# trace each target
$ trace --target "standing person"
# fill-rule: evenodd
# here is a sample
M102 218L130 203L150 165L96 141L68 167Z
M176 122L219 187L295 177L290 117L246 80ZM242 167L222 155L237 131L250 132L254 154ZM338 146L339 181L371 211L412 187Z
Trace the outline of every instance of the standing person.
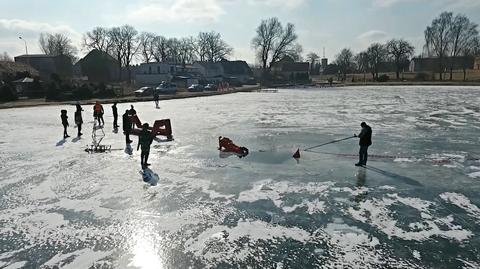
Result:
M64 128L64 133L63 135L64 139L70 137L67 132L67 128L69 125L68 121L67 110L61 110L61 116L62 124Z
M98 100L97 102L96 100L96 104L94 106L94 117L98 120L98 124L100 125L104 125L104 121L103 117L104 111L103 107Z
M126 137L126 144L129 144L133 142L133 141L130 140L129 136L131 129L131 125L129 117L129 110L126 110L122 117L122 120L123 130Z
M113 128L115 129L119 127L117 123L118 119L117 102L113 102L115 103L112 106L112 110L114 119L113 124Z
M372 131L371 127L364 122L362 122L361 125L362 129L359 135L358 136L360 139L359 143L360 147L359 154L359 162L354 165L356 166L366 166L368 157L368 148L372 143L371 139L372 135Z
M155 90L154 93L154 101L157 109L158 107L159 109L159 94L157 90Z
M137 115L136 110L135 110L133 105L131 105L131 109L129 111L129 115L131 116L135 116ZM131 127L132 129L135 128L135 123L133 122L131 122Z
M142 125L142 130L139 135L139 138L137 148L137 152L141 146L141 164L142 168L145 168L150 165L148 162L150 147L153 141L153 137L151 133L148 129L149 125L146 123Z
M83 124L82 113L83 109L81 108L80 104L77 104L76 107L76 111L74 115L75 125L76 123L78 131L77 136L79 137L83 135L81 132L82 124Z

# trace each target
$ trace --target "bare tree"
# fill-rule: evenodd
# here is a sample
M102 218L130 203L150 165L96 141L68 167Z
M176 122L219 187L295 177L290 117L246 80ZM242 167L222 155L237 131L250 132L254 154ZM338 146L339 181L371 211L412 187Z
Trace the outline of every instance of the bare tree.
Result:
M313 53L315 52L311 52L306 55L307 59L310 63L310 69L312 73L315 69L316 63L319 58L321 58L317 55L319 54Z
M153 52L152 54L154 59L158 62L163 62L167 61L168 57L168 39L162 36L156 36L153 41Z
M278 18L274 17L266 20L262 20L261 24L257 27L256 34L252 41L252 46L256 51L257 57L261 63L264 72L269 71L273 64L277 62L285 56L290 56L293 58L298 58L302 50L300 45L296 42L298 37L295 31L295 26L288 22L284 29Z
M178 63L180 58L179 53L180 55L180 49L181 43L179 39L175 38L169 38L167 42L168 53L167 60L173 63Z
M426 42L425 47L426 52L430 56L434 56L439 58L439 66L440 80L444 79L443 78L443 74L445 70L445 57L448 56L451 40L451 27L452 23L453 13L449 12L442 12L439 17L435 18L432 22L431 26L428 26L424 33Z
M209 33L207 32L200 32L198 35L197 39L197 43L196 48L198 56L200 61L206 61L207 57L207 49L208 45Z
M39 44L41 49L45 54L54 56L63 55L67 56L71 58L73 63L76 59L77 48L72 45L71 39L64 34L58 33L53 34L49 33L40 33Z
M257 52L257 56L261 62L263 71L267 70L269 61L270 55L274 49L275 43L276 41L282 33L283 30L280 21L276 17L263 20L256 30L257 35L252 41L252 46Z
M142 32L139 36L138 38L139 48L141 59L143 62L148 63L153 59L154 59L154 40L156 36L152 33L146 32Z
M384 62L386 60L387 56L387 51L384 45L383 45L379 43L374 43L367 49L367 53L369 61L369 67L373 77L377 80L378 80L379 76L379 69L380 63Z
M112 40L110 39L109 30L108 28L100 27L96 27L91 31L84 34L83 39L84 47L88 48L89 49L96 49L103 52L108 53L109 53L112 45Z
M342 80L346 80L346 77L347 73L352 71L354 67L354 59L353 54L351 50L347 48L345 48L336 56L335 63L336 64L338 65L339 69L342 74Z
M295 59L299 59L301 58L300 54L302 50L301 46L295 42L298 37L295 31L295 27L292 23L287 23L285 29L283 29L282 33L279 38L275 44L270 65L271 66L286 56L289 56Z
M123 58L124 50L124 45L121 31L122 32L120 27L114 27L109 30L108 34L109 38L111 41L111 51L112 55L116 58L118 64L119 72L119 76L118 80L121 81L122 75Z
M130 65L134 57L137 53L139 48L138 41L138 32L133 26L127 25L125 25L121 27L121 34L122 40L124 44L123 59L123 65L127 68L128 76L128 81L130 84L131 80L131 72Z
M2 52L4 53L0 55L0 61L14 62L13 61L13 60L9 55L7 52Z
M212 31L213 32L203 32L199 33L198 37L197 48L200 60L206 61L213 62L219 61L226 58L232 54L233 48L226 43L222 38L220 33Z
M369 70L369 59L368 54L365 50L364 52L361 52L355 56L355 62L358 69L360 71L364 74L364 81L366 81L366 74Z
M462 67L464 76L462 80L466 81L467 70L468 66L469 58L480 55L480 38L478 35L472 39L467 43L465 43L460 53L463 58Z
M469 51L475 39L478 38L479 33L477 29L478 25L470 21L466 16L462 15L457 15L451 22L449 33L450 33L451 51L450 55L453 57L461 56L465 51ZM455 59L453 58L449 65L450 71L450 80L454 79L453 78L453 62Z
M122 67L126 67L127 71L128 79L129 84L131 81L131 73L130 66L132 61L134 57L137 53L139 48L138 41L138 34L137 30L133 27L129 25L123 25L125 26L111 28L109 32L109 37L112 42L112 53L116 58L118 62L119 66L119 80L121 80L122 75Z
M188 63L192 63L196 58L196 50L195 48L196 44L196 40L192 37L187 37L189 38L184 38L180 39L179 48L179 62L184 66Z
M396 78L400 80L400 73L406 65L411 57L413 56L415 48L407 41L402 39L393 39L388 42L386 46L388 53L393 59L395 63L396 69Z

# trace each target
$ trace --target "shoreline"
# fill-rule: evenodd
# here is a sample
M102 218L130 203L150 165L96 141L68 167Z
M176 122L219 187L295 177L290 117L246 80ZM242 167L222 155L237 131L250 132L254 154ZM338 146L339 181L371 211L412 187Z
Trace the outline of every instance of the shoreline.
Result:
M327 83L318 83L291 85L292 84L278 85L271 86L272 89L298 87L336 88L366 86L480 86L480 82L466 82L444 81L414 82L405 81L401 82L395 82L368 82L367 83L359 82L335 83L331 86ZM174 95L160 95L159 101L178 99L192 98L213 96L236 93L243 92L249 92L261 90L266 87L256 84L258 85L249 85L225 91L218 92L220 91L186 92L181 92ZM24 99L8 102L0 103L0 110L7 109L42 106L67 105L74 105L78 102L73 100L65 101L49 101L44 98L39 98L37 99ZM153 101L153 97L147 97L125 96L126 97L110 98L102 98L83 100L77 101L82 105L93 105L97 100L104 104L109 104L114 102L121 103L131 103Z
M208 92L210 91L196 92L181 92L174 95L160 95L159 101L179 99L214 96L243 92L249 92L259 90L263 87L257 84L258 85L250 85L232 89L233 90L217 91ZM0 103L0 110L5 109L20 108L29 107L63 105L75 105L77 101L47 101L44 97L39 99L25 99L2 103ZM78 101L81 105L93 105L96 101L100 101L103 104L107 104L115 102L120 103L131 103L151 101L153 102L153 97L147 97L125 96L127 97L111 98L103 98L83 100Z

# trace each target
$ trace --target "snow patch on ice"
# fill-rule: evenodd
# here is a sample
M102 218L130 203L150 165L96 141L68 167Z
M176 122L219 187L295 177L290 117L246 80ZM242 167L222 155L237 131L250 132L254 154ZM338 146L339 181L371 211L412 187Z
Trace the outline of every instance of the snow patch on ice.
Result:
M325 202L326 201L321 201L317 199L316 199L312 201L305 200L304 199L302 203L291 206L283 206L282 209L285 213L290 213L294 211L298 208L302 208L307 207L307 213L311 215L317 213L325 212L326 207Z
M333 182L307 183L299 183L286 181L276 182L269 180L264 180L255 183L252 189L241 192L236 200L239 202L250 202L250 203L261 200L271 200L277 207L282 208L283 204L283 198L286 194L297 193L305 193L323 196L327 196L330 188L334 183ZM287 209L292 211L296 208L292 209L287 207ZM313 203L312 206L316 206Z
M283 226L274 225L258 220L240 220L235 227L231 227L220 225L216 225L205 230L195 238L188 239L185 243L185 250L209 262L221 261L238 262L243 261L250 257L254 258L258 255L263 255L261 254L267 250L248 247L260 240L267 241L282 241L288 238L304 243L310 239L310 233L297 227L288 228ZM249 243L245 243L244 240L248 240Z
M468 174L469 177L474 178L479 178L480 176L480 171L476 172L473 172Z
M473 204L469 199L469 198L462 194L456 193L446 192L441 194L440 193L440 197L447 202L449 202L464 210L468 212L468 214L480 221L480 208Z
M112 251L94 251L91 249L83 249L69 253L60 253L51 258L51 259L42 265L45 267L60 267L66 269L73 268L71 269L80 268L89 268L93 266L96 262L109 256L114 252Z
M375 198L361 202L355 207L350 207L347 212L355 219L375 227L379 229L389 237L397 237L406 240L423 241L435 236L438 236L459 241L463 241L471 237L473 234L472 232L464 229L460 226L453 224L454 220L452 216L441 218L432 219L428 216L432 215L428 209L434 203L416 198L399 197L397 194L389 195L390 198L377 199ZM397 221L392 217L393 213L388 207L396 203L402 203L412 207L424 214L421 222L409 223L409 230L405 230L397 225ZM445 226L447 229L440 228Z

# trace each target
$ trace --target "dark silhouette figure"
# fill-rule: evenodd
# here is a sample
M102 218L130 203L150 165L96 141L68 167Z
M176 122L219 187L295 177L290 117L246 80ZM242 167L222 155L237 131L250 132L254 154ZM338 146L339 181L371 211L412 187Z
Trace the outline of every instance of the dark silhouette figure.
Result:
M150 165L148 162L150 147L153 141L153 137L151 133L148 129L149 125L146 123L142 125L142 130L139 135L139 138L137 148L137 152L141 146L141 164L142 168L145 168Z
M113 124L113 128L115 129L119 127L117 123L118 119L117 102L113 102L115 103L112 106L112 110L114 119Z
M158 91L154 91L154 101L157 109L158 107L159 109L159 95Z
M64 128L64 133L63 135L64 139L70 137L67 132L67 128L69 125L68 121L67 110L61 110L61 116L62 124Z
M354 165L356 166L364 166L367 164L368 154L368 148L372 143L371 139L372 135L372 130L370 126L369 126L364 122L362 122L361 125L362 129L359 135L358 136L360 139L359 143L360 147L359 154L359 162Z
M83 121L82 117L82 113L83 109L81 108L80 104L77 104L76 107L76 111L74 115L75 125L76 123L78 131L77 136L79 137L83 135L81 132Z
M98 100L94 106L94 118L99 121L98 122L99 125L104 125L104 121L103 117L104 111L103 107Z
M131 109L129 110L128 111L128 115L132 116L136 116L137 115L136 110L135 110L133 105L131 105ZM131 127L132 129L135 128L135 123L133 122L131 122Z
M122 125L123 129L126 139L126 143L127 145L131 143L133 143L132 142L129 137L132 127L131 122L130 124L129 114L129 110L126 110L122 117Z

